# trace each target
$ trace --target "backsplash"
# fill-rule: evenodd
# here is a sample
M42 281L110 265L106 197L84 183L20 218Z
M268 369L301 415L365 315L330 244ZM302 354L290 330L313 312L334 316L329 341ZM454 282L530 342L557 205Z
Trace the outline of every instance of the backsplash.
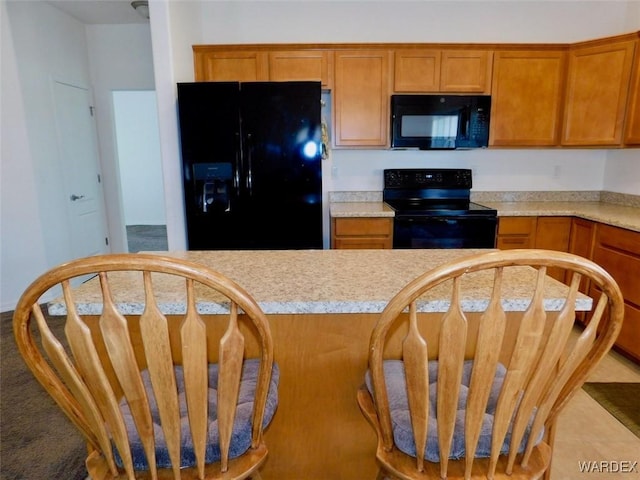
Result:
M329 199L330 203L353 202L381 202L383 199L383 195L382 191L351 191L343 192L337 191L335 192L329 192Z
M575 201L582 202L597 202L601 200L601 191L497 191L479 192L471 191L471 200L482 203L482 201L489 202L551 202Z
M635 195L604 191L526 191L504 192L475 192L471 191L471 200L479 203L486 202L577 202L601 202L634 207L640 207L640 195Z
M618 193L614 192L602 191L600 200L604 202L640 208L640 195L635 195Z

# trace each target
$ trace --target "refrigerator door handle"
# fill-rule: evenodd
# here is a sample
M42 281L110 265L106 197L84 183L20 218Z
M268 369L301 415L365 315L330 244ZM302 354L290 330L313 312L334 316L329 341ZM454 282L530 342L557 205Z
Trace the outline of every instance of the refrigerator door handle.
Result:
M253 149L252 140L252 134L248 132L247 137L247 146L246 150L247 156L247 169L246 186L250 197L253 195L252 186L252 153Z
M233 185L235 192L235 198L239 198L241 196L241 192L242 186L241 187L242 169L243 169L242 162L242 153L241 155L242 147L240 133L236 131L235 136L238 146L235 153L235 161L233 177ZM231 205L229 203L229 210L231 209Z

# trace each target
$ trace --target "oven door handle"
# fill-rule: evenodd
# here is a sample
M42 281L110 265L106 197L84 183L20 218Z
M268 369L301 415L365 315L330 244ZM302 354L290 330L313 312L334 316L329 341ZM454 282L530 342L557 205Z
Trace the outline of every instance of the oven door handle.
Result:
M461 219L455 218L435 218L435 220L441 223L445 223L451 225L457 224L460 220Z
M457 224L462 218L440 217L432 217L426 216L424 217L413 217L405 218L397 217L397 219L402 221L414 223L413 222L419 223L422 222L434 222L445 223L451 225Z

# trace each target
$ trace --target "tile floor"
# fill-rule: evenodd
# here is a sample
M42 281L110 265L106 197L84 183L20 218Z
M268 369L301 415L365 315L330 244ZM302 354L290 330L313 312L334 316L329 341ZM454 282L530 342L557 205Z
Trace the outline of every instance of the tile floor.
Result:
M614 479L640 479L640 439L633 434L581 389L574 397L559 417L551 471L551 480L564 480L583 479L587 480ZM590 376L589 382L640 382L640 365L632 362L615 352L611 352ZM606 462L601 469L631 470L614 472L597 471L585 472L580 470L580 462ZM640 398L637 407L640 408Z

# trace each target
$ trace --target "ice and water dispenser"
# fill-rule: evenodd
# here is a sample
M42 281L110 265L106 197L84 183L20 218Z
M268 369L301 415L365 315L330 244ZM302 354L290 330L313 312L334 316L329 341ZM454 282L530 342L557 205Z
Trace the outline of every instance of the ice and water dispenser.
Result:
M195 191L199 208L202 213L219 212L230 211L230 197L233 181L233 172L231 163L200 163L193 165L195 186Z

